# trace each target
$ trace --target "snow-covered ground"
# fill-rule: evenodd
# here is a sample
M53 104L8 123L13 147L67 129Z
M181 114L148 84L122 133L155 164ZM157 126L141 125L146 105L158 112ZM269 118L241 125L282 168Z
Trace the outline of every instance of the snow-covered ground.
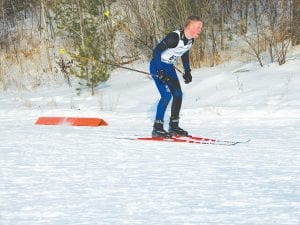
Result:
M0 225L35 224L79 224L123 224L212 225L252 224L267 225L300 225L300 219L300 67L300 50L291 55L285 65L270 64L262 68L253 63L245 64L237 62L226 63L214 68L204 68L192 71L194 81L188 85L182 84L184 94L180 125L192 134L224 140L244 140L251 138L250 143L233 146L224 146L161 142L149 142L118 139L122 137L150 136L156 106L159 96L153 82L147 76L120 69L114 71L110 80L98 87L96 96L92 97L87 90L80 97L66 85L46 88L24 93L11 91L0 94L0 121L1 125L0 144ZM104 119L109 123L107 127L39 126L34 124L38 116L64 116L99 117ZM148 70L148 64L134 64L135 69Z

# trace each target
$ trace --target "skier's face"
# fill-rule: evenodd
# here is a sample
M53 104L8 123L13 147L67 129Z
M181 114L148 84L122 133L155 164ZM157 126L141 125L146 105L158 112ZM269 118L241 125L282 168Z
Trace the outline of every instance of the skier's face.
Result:
M202 22L200 21L191 21L188 25L184 30L185 35L188 39L197 38L198 38L202 30Z
M198 38L202 30L202 22L200 21L191 21L191 22L188 27L188 28L190 35L191 38Z

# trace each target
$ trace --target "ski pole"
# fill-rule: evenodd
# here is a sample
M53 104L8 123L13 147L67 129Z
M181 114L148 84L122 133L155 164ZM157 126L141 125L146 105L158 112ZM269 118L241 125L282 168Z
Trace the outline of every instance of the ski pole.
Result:
M101 63L114 66L125 69L141 73L149 75L151 75L150 73L143 71L139 70L126 67L113 63L108 62L100 61ZM184 74L181 70L174 66L175 69L182 74Z
M97 60L93 58L80 56L74 54L69 52L69 56L70 55L75 58L80 58L86 60L97 61L103 64L114 66L120 68L126 69L132 71L138 72L144 74L151 75L150 73L143 71L135 69L133 69L128 67L122 66L118 64L110 62L103 61L101 60Z
M105 64L113 66L120 68L126 69L132 71L148 75L152 75L148 72L142 71L141 70L133 69L128 67L122 66L118 64L110 62L107 62L99 60L99 62ZM76 55L75 57L80 58L87 60L97 61L96 59L87 57L80 56ZM175 69L182 74L185 74L182 71L175 66L174 67ZM74 57L74 54L70 53L69 54Z
M135 69L129 68L130 67L121 66L121 65L109 62L100 61L100 63L106 64L109 65L114 66L125 69L141 73L149 75L151 75L150 73L143 71Z

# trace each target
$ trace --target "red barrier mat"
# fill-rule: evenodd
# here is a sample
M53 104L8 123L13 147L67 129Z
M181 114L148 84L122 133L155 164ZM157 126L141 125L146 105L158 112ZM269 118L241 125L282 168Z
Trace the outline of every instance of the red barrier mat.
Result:
M108 123L102 119L100 118L87 118L69 117L39 117L35 124L40 125L62 125L81 126L108 126Z

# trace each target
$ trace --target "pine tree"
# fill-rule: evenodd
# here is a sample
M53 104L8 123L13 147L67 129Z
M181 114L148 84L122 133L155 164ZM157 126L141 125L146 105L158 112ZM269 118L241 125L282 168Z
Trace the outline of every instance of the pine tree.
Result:
M75 65L70 72L79 78L81 87L77 88L79 95L83 86L88 86L91 90L91 94L94 95L96 86L101 82L106 81L109 77L109 69L107 65L102 63L109 59L112 55L112 49L116 31L115 31L109 18L109 1L99 0L62 0L55 6L55 18L59 29L65 33L72 41L75 48L75 53L70 53L70 55L74 60Z

